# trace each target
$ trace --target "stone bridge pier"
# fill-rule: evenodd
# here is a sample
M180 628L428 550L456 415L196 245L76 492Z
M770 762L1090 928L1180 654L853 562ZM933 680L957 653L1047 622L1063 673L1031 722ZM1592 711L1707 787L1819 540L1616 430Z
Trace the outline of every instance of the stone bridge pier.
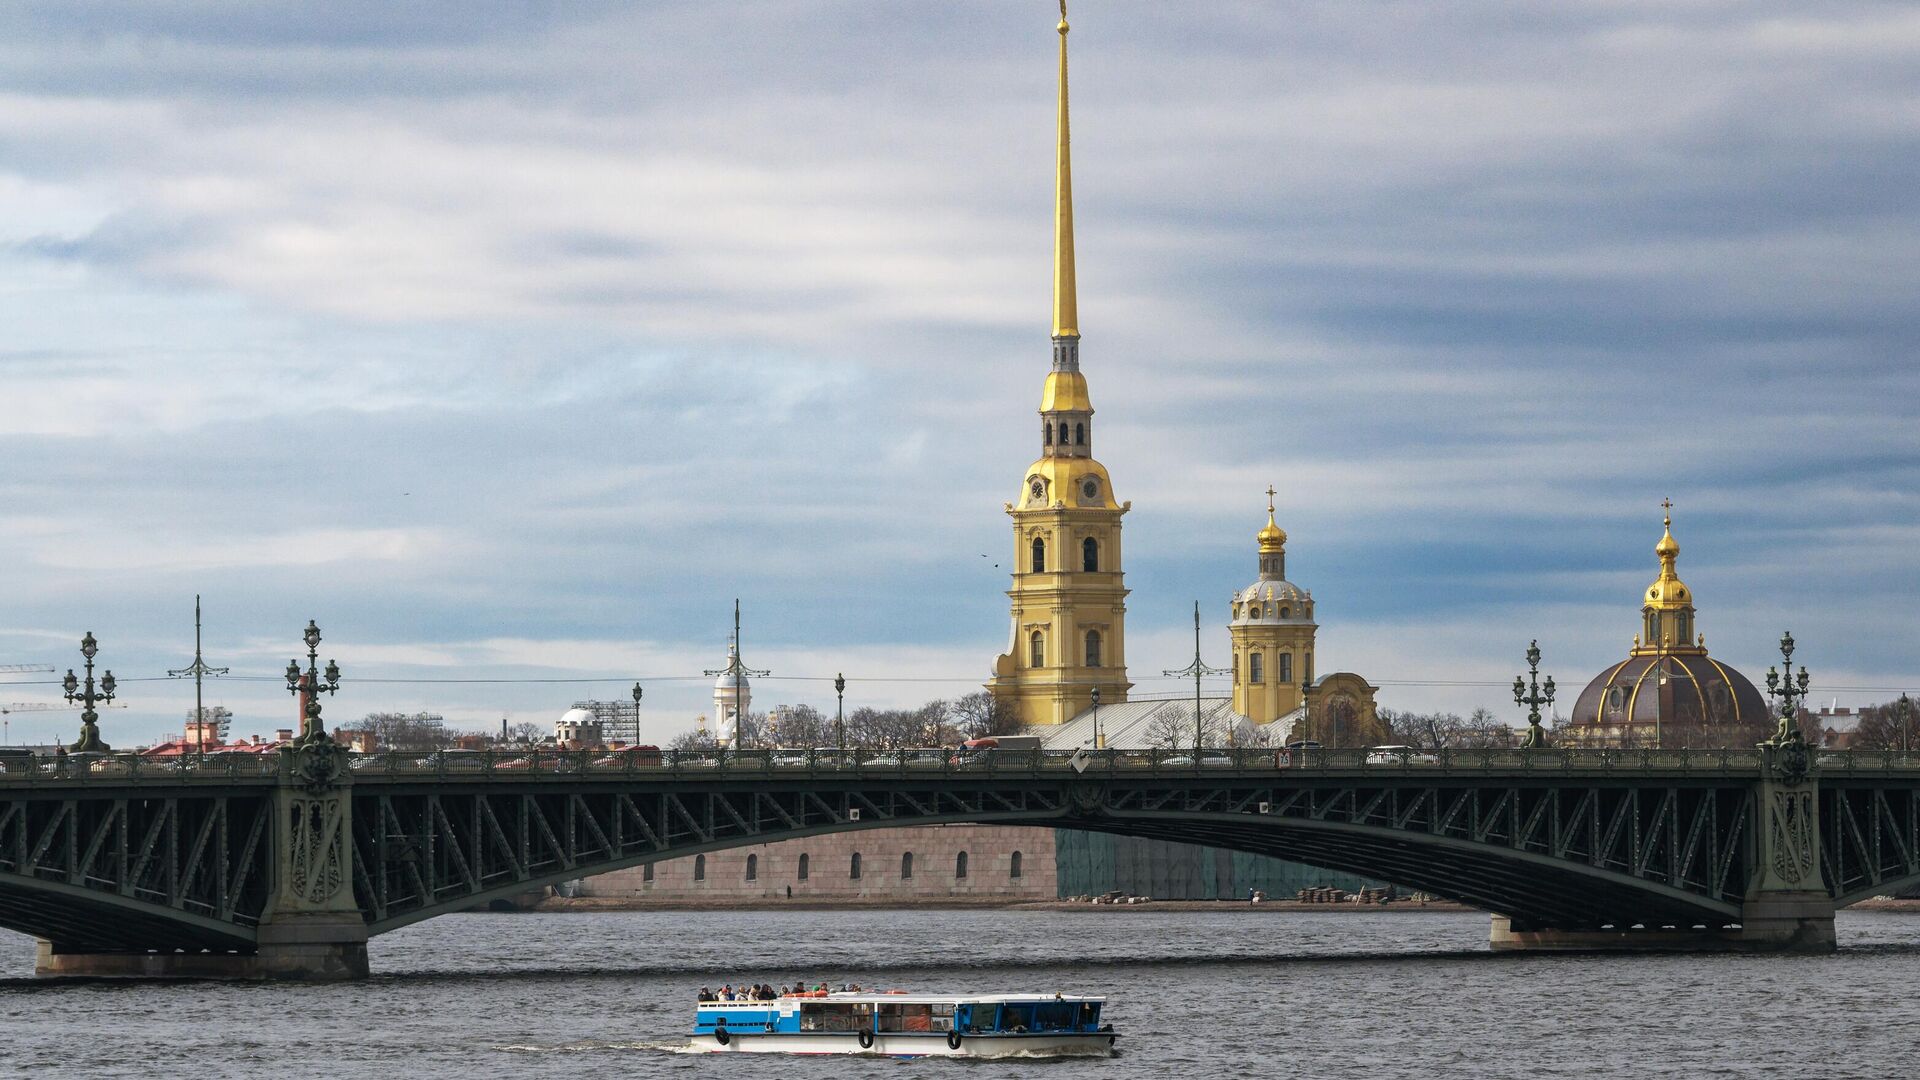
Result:
M268 845L263 864L268 876L265 906L248 940L234 940L229 949L120 951L65 947L56 938L39 940L34 974L43 977L121 977L250 979L338 981L368 977L367 925L353 891L351 774L346 751L323 736L288 753L278 772L279 781L265 798L268 811L260 839Z

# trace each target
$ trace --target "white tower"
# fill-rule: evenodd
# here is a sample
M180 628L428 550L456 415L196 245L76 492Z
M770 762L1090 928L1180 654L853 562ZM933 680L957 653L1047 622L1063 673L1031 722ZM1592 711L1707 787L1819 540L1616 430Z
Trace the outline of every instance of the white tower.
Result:
M730 748L735 746L739 737L742 718L750 715L751 697L751 683L740 661L737 644L730 644L727 665L716 677L713 692L716 742L719 746Z

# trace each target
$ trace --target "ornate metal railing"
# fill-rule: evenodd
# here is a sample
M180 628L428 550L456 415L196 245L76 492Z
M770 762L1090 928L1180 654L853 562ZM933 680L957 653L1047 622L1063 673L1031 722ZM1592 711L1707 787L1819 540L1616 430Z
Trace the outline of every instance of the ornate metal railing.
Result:
M1059 775L1159 775L1189 777L1239 772L1269 774L1562 774L1629 773L1750 774L1764 767L1760 749L1560 749L1255 748L1209 749L1199 754L1174 750L1053 750L1003 749L975 752L928 748L897 750L782 749L626 751L499 750L380 753L354 756L350 768L357 779L393 778L509 781L519 779L807 775L820 776ZM289 767L285 755L274 753L222 753L161 758L124 754L17 755L0 758L0 787L272 782ZM1892 751L1820 751L1815 766L1828 775L1920 774L1920 755Z

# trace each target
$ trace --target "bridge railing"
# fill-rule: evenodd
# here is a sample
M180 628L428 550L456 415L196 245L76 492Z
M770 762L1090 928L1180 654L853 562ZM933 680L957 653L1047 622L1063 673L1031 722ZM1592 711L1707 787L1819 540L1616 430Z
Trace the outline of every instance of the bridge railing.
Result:
M1760 749L1390 748L1209 748L1198 753L1175 749L1082 749L799 749L609 750L499 749L472 751L392 751L354 756L349 763L355 777L474 779L750 776L1037 776L1065 774L1201 776L1224 772L1254 772L1287 775L1342 774L1567 773L1750 773L1765 765ZM272 781L288 767L282 753L226 753L153 758L134 753L30 755L0 755L0 787L82 783L110 785ZM1891 751L1817 751L1816 769L1837 776L1920 772L1920 755Z
M278 778L286 767L280 754L272 752L226 752L209 754L150 757L137 753L87 752L61 754L0 754L0 786L33 786L46 783L90 782L117 785L149 783L174 784L185 782L227 783Z

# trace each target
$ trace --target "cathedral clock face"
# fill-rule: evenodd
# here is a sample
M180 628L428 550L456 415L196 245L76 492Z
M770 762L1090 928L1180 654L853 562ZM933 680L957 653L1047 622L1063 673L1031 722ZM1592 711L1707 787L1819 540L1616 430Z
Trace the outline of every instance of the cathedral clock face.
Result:
M1081 490L1084 498L1091 500L1098 497L1099 487L1098 482L1092 479L1088 479L1083 482Z
M1045 488L1044 480L1036 479L1031 482L1030 490L1032 499L1037 500L1044 498Z

